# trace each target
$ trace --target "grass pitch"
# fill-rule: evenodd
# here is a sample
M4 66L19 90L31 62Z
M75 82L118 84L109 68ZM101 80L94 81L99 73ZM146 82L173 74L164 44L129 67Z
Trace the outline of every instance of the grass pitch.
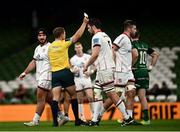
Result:
M99 127L91 127L87 126L83 127L77 126L79 127L75 127L73 122L68 122L66 125L59 127L56 128L52 127L52 122L41 122L39 126L33 127L28 127L23 125L23 122L0 122L0 131L180 131L180 120L152 120L150 126L131 126L121 127L119 123L116 121L103 121L101 122Z

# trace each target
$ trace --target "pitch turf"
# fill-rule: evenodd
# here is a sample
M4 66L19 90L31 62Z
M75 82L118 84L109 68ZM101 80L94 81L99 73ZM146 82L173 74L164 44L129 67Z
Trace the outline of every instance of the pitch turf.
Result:
M3 122L5 123L0 122L0 131L180 131L180 120L152 120L150 126L130 126L122 127L115 121L103 121L101 122L99 127L91 127L87 126L83 127L75 127L73 122L70 122L68 123L64 126L56 128L53 128L51 122L41 122L39 126L33 127L28 127L24 126L22 122Z

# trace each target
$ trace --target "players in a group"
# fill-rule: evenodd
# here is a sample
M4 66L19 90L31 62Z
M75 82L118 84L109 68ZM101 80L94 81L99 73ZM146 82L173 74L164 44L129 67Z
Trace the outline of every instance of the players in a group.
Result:
M134 121L131 117L126 111L126 109L124 103L120 98L116 92L114 86L114 76L115 64L113 56L112 48L112 44L111 40L108 35L101 30L101 22L97 19L93 18L95 19L90 19L90 20L87 27L89 32L94 35L92 38L92 53L91 57L85 65L84 70L84 72L87 71L88 67L94 63L95 62L96 62L97 74L97 80L98 80L100 85L103 89L107 96L116 106L121 112L124 118L124 124L122 125L125 125L133 123ZM89 125L96 126L98 125L98 117L92 119L96 119L97 120L92 120ZM99 110L100 112L101 108L101 106ZM131 85L130 88L131 89L132 89Z
M47 39L47 34L46 30L42 29L39 29L37 32L37 37L39 45L36 48L34 52L34 55L32 60L24 71L24 72L20 74L19 78L22 79L29 73L36 68L36 72L37 88L37 102L36 111L32 121L27 123L24 123L24 125L30 126L34 126L39 125L40 118L43 112L45 105L46 101L47 102L50 104L52 100L51 85L51 78L50 65L48 57L48 48L50 45L50 44Z
M82 35L85 29L88 22L88 18L84 17L83 22L81 26L77 31L71 38L66 40L66 33L64 28L60 27L58 27L53 30L53 34L55 38L55 40L49 47L48 56L49 56L52 74L52 87L53 99L52 106L53 124L54 126L58 126L57 116L59 110L58 103L61 93L61 88L65 88L68 92L70 94L71 98L72 109L75 117L75 125L84 125L84 123L83 121L79 119L78 112L78 103L76 94L76 90L75 86L73 73L70 70L70 66L69 62L68 51L69 47L79 39Z
M148 105L146 97L146 91L149 87L149 72L152 70L156 63L158 58L158 53L154 50L146 43L142 41L139 40L139 36L140 37L138 32L136 32L135 35L132 36L132 41L133 50L132 48L133 62L133 69L136 82L137 94L139 98L141 105L143 116L142 115L143 120L140 122L144 125L150 125L150 121L148 111ZM147 57L148 55L152 57L151 62L151 63L148 67L147 64Z
M75 50L76 54L70 59L71 67L72 67L71 70L74 74L74 79L76 87L77 96L79 108L80 118L85 121L85 115L83 107L84 99L85 99L84 97L86 96L90 104L91 112L92 114L93 112L93 108L94 100L93 93L92 84L90 76L94 73L95 69L95 66L93 66L90 68L89 68L87 72L83 73L83 67L85 63L89 60L90 56L89 54L83 53L83 47L81 43L79 42L75 44Z
M132 47L131 42L131 37L136 31L136 27L135 23L131 20L126 20L123 24L124 28L124 32L115 39L113 43L113 56L116 64L115 69L115 87L116 91L121 99L126 100L126 107L128 115L130 115L133 119L133 108L135 93L135 88L136 90L135 84L135 80L132 71L132 55L131 51ZM100 114L102 115L112 104L113 102L109 99L107 99L104 104L103 107L103 108ZM124 97L124 92L126 95L126 97ZM123 126L124 122L122 122L122 124ZM138 123L134 122L135 123L137 124Z

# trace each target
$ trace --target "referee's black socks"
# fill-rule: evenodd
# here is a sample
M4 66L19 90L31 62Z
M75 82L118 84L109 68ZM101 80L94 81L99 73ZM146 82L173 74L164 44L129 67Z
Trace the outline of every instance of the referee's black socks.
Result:
M79 118L78 113L79 115L78 107L78 103L77 99L72 99L71 102L73 113L76 121L80 119Z
M59 109L58 102L54 100L53 100L51 105L52 111L53 121L53 125L54 127L58 126L57 116L58 116Z

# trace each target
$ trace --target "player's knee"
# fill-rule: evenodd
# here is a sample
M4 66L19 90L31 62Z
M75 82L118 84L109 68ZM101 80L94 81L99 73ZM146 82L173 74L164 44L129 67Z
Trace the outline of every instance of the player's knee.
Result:
M137 88L133 85L128 85L125 87L126 91L135 91L136 89Z
M133 91L129 91L125 93L127 94L126 95L127 99L134 99L135 95Z
M92 96L87 96L87 98L89 102L93 102L94 100Z
M140 102L142 102L146 100L146 97L144 96L138 96Z
M46 98L43 96L38 96L37 98L37 102L44 102L45 103L46 102Z
M102 90L100 89L96 89L95 87L94 92L94 98L97 100L102 100L103 96L102 98Z
M77 99L77 93L76 92L72 92L70 96L71 96L71 99Z
M41 92L37 92L37 101L44 100L45 100L45 98L46 94Z

